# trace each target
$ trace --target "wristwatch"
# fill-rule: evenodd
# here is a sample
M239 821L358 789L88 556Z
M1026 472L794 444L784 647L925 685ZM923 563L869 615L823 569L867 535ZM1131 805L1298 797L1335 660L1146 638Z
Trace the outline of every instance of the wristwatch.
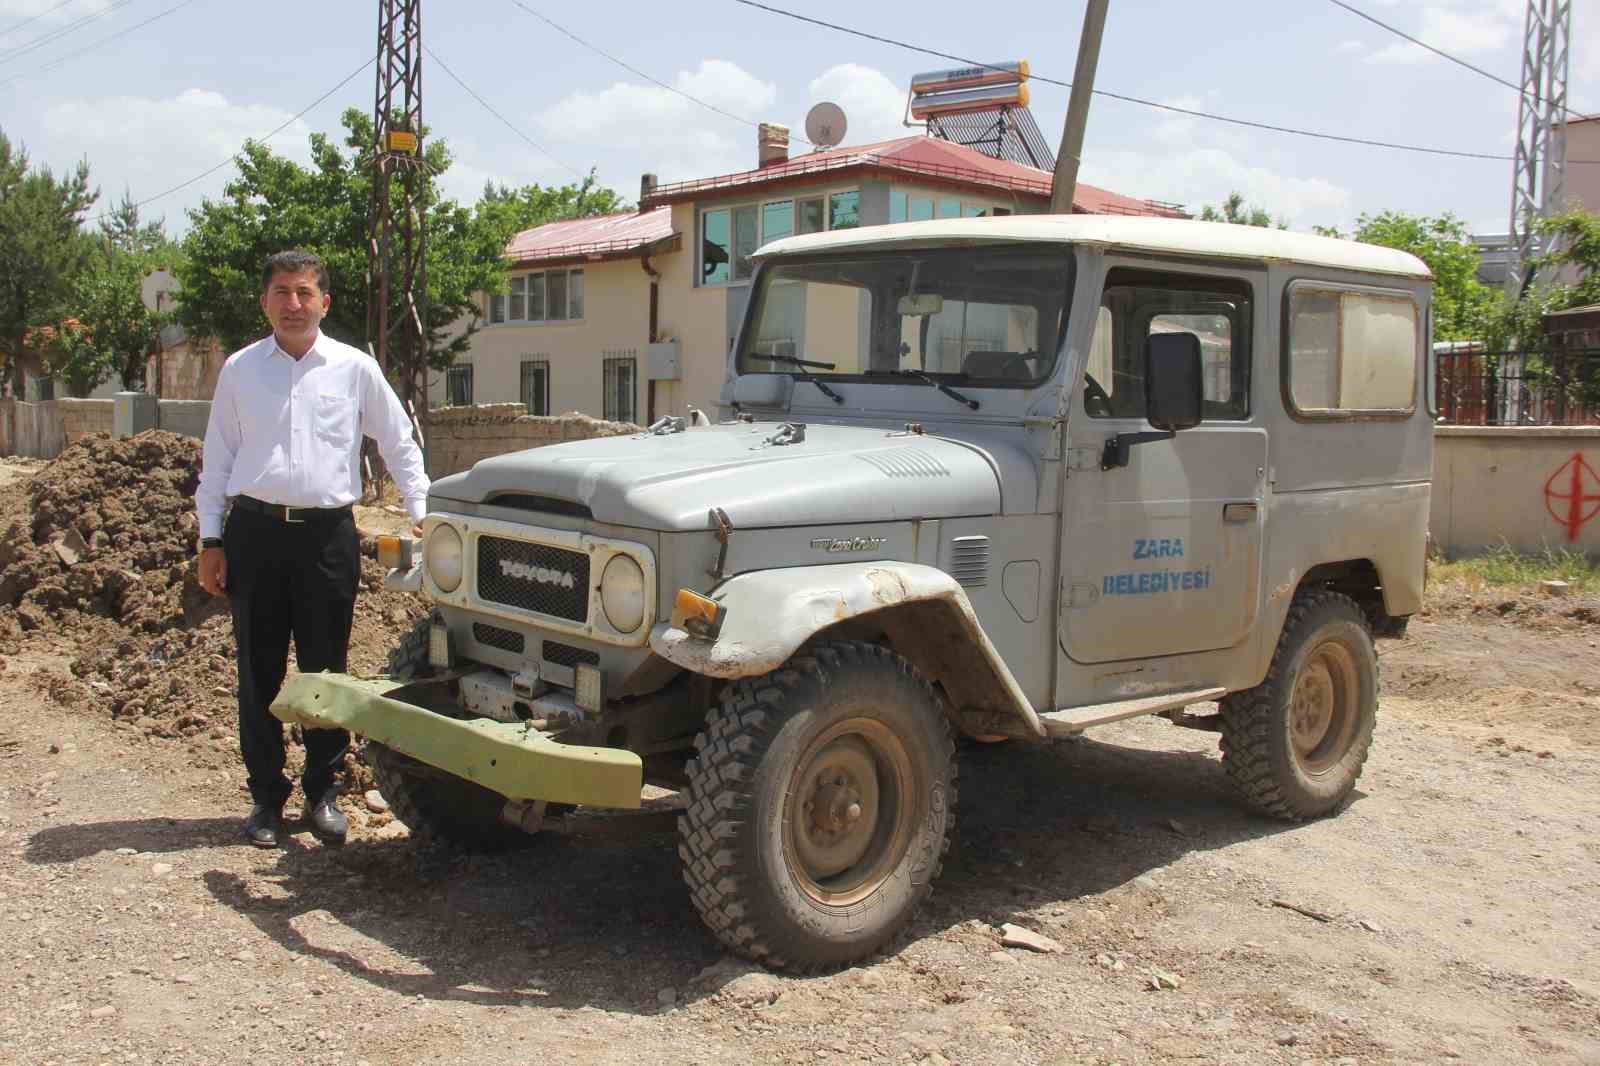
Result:
M223 547L223 542L221 538L213 537L206 537L201 539L200 544L201 550Z

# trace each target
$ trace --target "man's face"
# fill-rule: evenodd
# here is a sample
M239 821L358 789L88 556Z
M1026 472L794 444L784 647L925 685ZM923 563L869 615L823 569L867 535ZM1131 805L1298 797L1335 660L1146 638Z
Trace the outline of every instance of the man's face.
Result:
M320 290L315 270L307 269L296 272L279 271L274 274L261 298L262 308L277 335L287 338L313 337L330 306L331 297Z

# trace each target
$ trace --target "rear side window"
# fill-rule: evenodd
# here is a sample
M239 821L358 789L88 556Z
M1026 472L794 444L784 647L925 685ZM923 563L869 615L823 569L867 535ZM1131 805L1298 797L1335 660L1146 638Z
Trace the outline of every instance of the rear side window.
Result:
M1288 399L1295 412L1314 417L1337 417L1354 413L1407 414L1415 409L1420 316L1415 301L1408 294L1297 284L1288 293L1286 377Z

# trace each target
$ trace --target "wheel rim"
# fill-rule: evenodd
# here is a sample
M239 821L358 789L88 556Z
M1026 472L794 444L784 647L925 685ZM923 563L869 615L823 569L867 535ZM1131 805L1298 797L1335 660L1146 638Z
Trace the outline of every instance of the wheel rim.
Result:
M1329 641L1319 645L1308 655L1296 677L1290 703L1290 735L1296 761L1305 772L1313 775L1327 772L1346 754L1359 714L1359 676L1354 655L1341 643Z
M815 739L797 761L786 792L783 838L784 859L803 892L818 902L835 906L851 904L872 894L896 869L910 844L917 815L912 797L918 795L910 756L898 735L874 719L856 718L837 723Z

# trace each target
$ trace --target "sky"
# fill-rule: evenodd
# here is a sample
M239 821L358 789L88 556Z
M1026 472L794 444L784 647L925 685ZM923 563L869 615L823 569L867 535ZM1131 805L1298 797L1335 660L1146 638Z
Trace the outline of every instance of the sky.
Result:
M909 80L953 63L794 21L729 0L553 4L537 0L422 0L424 121L455 157L443 180L448 195L470 203L488 180L514 185L570 183L594 167L600 180L633 201L646 170L664 182L736 172L756 165L756 121L784 122L799 136L809 107L830 99L848 115L847 145L912 134L902 123ZM375 52L378 5L370 0L242 4L234 0L0 0L0 129L36 163L63 170L86 158L107 207L125 192L145 201L216 166L214 173L141 208L181 234L190 209L221 193L240 143L288 123L269 143L282 155L305 162L311 132L340 135L340 113L373 107ZM1178 106L1279 125L1395 142L1509 156L1516 143L1517 92L1430 54L1324 0L1111 0L1095 87ZM1319 225L1349 229L1363 212L1454 213L1476 233L1506 230L1512 164L1351 145L1243 128L1096 96L1088 123L1080 180L1125 194L1178 202L1195 212L1236 190L1297 230ZM930 0L775 0L775 5L890 38L987 62L1027 59L1036 74L1071 81L1083 10L1080 0L992 0L981 5ZM1519 79L1523 0L1352 0L1355 6L1515 84ZM1569 107L1600 114L1600 2L1574 2ZM1049 142L1058 143L1069 90L1034 81L1031 108ZM634 68L633 72L564 35L531 11ZM354 73L349 81L299 118L293 117Z

